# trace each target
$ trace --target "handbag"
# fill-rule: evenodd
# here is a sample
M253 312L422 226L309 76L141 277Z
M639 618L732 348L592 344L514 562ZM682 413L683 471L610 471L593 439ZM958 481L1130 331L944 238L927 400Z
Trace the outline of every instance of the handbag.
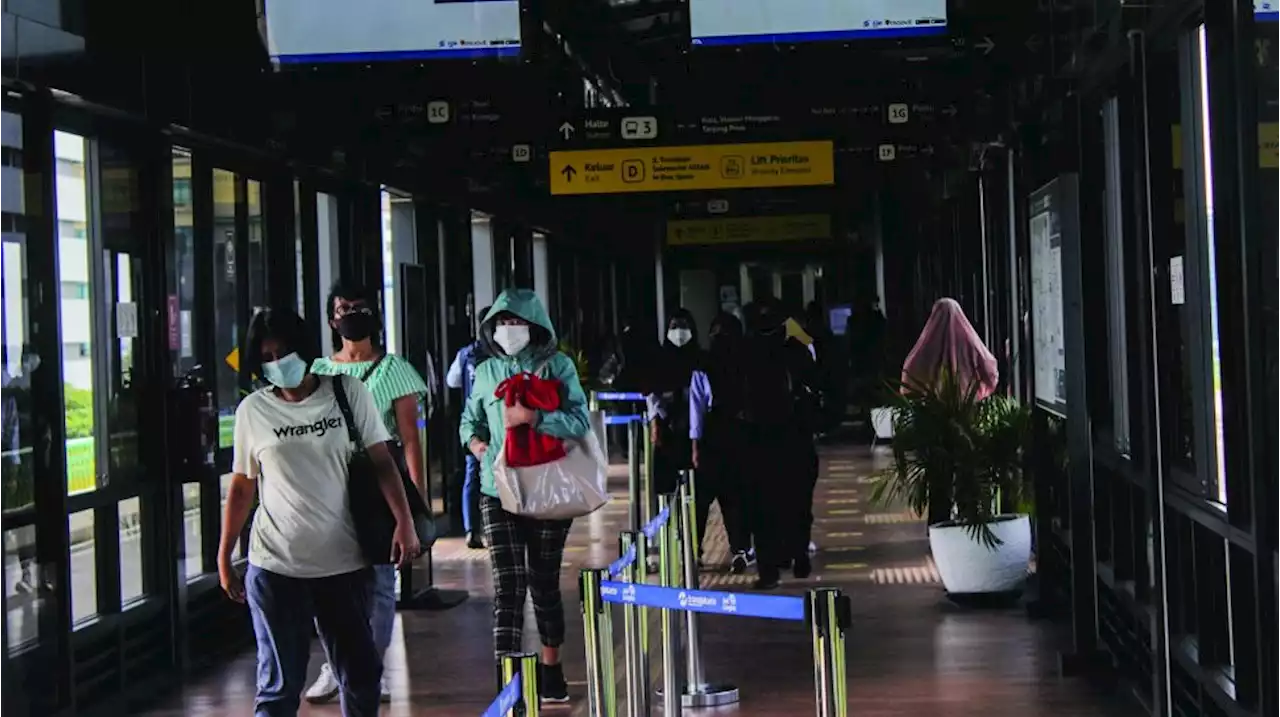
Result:
M589 430L582 437L562 439L565 456L542 464L529 466L511 466L504 450L496 458L493 465L494 481L503 510L511 514L544 520L567 520L585 516L596 511L608 502L607 479L607 463L594 431Z
M335 397L347 427L348 436L354 446L354 452L348 462L348 501L358 541L365 558L373 565L391 563L391 551L396 523L394 515L381 490L377 476L377 468L365 447L354 418L344 386L345 377L335 376L332 381ZM402 480L416 534L424 551L439 537L435 522L423 498L403 467L397 466ZM365 374L366 379L381 360L380 358Z

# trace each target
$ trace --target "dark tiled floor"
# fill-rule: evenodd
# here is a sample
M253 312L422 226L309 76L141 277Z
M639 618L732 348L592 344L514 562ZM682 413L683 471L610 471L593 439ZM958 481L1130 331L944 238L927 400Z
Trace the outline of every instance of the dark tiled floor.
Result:
M797 593L815 585L837 585L851 594L854 620L847 644L849 713L861 717L987 717L1012 713L1024 717L1099 717L1129 714L1078 681L1057 678L1054 634L1048 624L1029 622L1021 610L965 611L946 604L929 558L924 526L911 515L867 504L867 475L888 460L887 452L870 453L866 448L825 449L814 538L820 547L813 579L784 584L783 590ZM388 662L388 674L396 700L382 710L385 717L419 715L473 717L480 714L494 693L489 626L489 573L485 552L468 550L455 540L438 546L438 584L469 589L473 598L458 608L444 613L401 613ZM805 629L798 624L707 616L701 623L707 676L714 681L728 681L742 687L742 703L715 712L745 715L800 715L813 713L811 652ZM574 527L563 576L570 632L564 655L572 690L583 694L582 624L577 611L576 568L604 566L616 555L616 535L626 518L626 504L621 499ZM252 714L253 658L248 653L218 673L192 684L149 717L244 717ZM750 579L713 571L704 576L705 587L742 591ZM579 699L571 706L546 710L549 714L586 715L586 705ZM713 527L711 558L724 560L724 539ZM337 706L303 707L301 715L339 715ZM321 658L317 644L311 672L317 671ZM536 635L526 634L527 646L536 647ZM659 674L659 655L653 655L654 674Z

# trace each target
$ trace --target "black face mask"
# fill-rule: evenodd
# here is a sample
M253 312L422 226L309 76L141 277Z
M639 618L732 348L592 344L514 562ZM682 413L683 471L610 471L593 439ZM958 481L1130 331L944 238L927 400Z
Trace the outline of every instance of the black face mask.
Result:
M376 321L373 315L367 313L359 312L345 315L336 321L336 330L341 337L350 341L362 341L372 336L377 327Z

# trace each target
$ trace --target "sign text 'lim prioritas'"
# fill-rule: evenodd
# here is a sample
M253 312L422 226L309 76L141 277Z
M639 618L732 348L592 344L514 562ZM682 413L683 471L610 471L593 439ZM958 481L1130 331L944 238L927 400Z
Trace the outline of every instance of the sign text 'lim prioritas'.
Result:
M829 141L790 142L634 148L624 149L558 151L550 153L550 188L553 195L599 194L830 185L834 183L833 143Z

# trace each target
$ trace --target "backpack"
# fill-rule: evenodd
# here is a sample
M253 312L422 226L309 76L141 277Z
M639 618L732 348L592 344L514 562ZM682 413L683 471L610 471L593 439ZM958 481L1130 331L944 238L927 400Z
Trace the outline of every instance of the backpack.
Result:
M740 397L743 419L750 423L760 425L784 425L807 421L810 413L810 389L812 362L806 349L797 342L775 336L750 337L744 342L739 373L741 389Z

